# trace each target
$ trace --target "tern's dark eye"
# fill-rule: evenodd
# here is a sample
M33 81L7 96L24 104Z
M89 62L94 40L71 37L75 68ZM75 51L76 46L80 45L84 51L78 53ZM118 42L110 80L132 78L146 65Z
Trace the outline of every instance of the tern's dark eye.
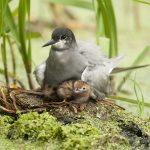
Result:
M59 38L62 40L66 39L68 37L65 35L63 35Z

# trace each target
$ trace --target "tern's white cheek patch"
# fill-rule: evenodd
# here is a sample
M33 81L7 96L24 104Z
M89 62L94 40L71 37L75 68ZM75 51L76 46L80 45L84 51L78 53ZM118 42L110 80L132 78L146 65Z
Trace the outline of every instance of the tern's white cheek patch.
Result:
M66 46L66 41L64 40L59 40L59 42L55 43L53 46L58 49L64 49Z

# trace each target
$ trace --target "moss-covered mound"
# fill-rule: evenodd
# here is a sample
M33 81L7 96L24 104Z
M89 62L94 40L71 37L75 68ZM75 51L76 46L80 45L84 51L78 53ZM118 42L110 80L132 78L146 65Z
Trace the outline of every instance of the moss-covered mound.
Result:
M150 122L143 120L115 107L100 102L96 103L90 102L86 108L86 110L77 114L73 114L68 108L67 106L61 106L57 108L56 107L49 110L50 114L46 112L39 114L35 112L30 112L26 114L20 114L16 117L0 116L0 149L2 150L6 149L9 150L26 149L46 149L57 150L61 149L66 150L83 150L94 149L92 150L101 149L111 149L119 149L117 150L124 149L150 149Z

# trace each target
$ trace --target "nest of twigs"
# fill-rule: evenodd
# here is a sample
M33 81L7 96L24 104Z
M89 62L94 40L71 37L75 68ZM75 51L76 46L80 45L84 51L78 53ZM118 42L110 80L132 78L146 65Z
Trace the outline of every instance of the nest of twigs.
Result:
M55 114L59 115L58 114L64 115L67 113L69 113L74 114L75 112L70 107L69 103L64 101L60 101L55 94L54 97L53 95L54 99L45 97L43 92L39 90L37 91L30 90L26 90L21 88L11 88L4 85L0 85L0 113L2 113L10 115L15 115L19 112L20 113L25 113L30 111L34 111L39 112L48 111L55 115ZM92 101L94 100L89 100L90 103L97 103L97 101L101 103L105 103L106 105L110 105L114 107L117 107L123 109L123 108L115 104L109 100L98 100ZM88 103L87 104L88 106Z

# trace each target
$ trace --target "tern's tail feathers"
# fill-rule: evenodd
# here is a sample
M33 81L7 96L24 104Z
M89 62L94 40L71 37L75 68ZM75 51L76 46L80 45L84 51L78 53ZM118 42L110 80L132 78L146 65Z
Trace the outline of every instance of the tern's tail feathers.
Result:
M110 61L105 65L107 66L109 70L109 75L111 73L114 68L116 68L117 65L123 60L125 56L123 55L121 55L114 58L111 58Z

